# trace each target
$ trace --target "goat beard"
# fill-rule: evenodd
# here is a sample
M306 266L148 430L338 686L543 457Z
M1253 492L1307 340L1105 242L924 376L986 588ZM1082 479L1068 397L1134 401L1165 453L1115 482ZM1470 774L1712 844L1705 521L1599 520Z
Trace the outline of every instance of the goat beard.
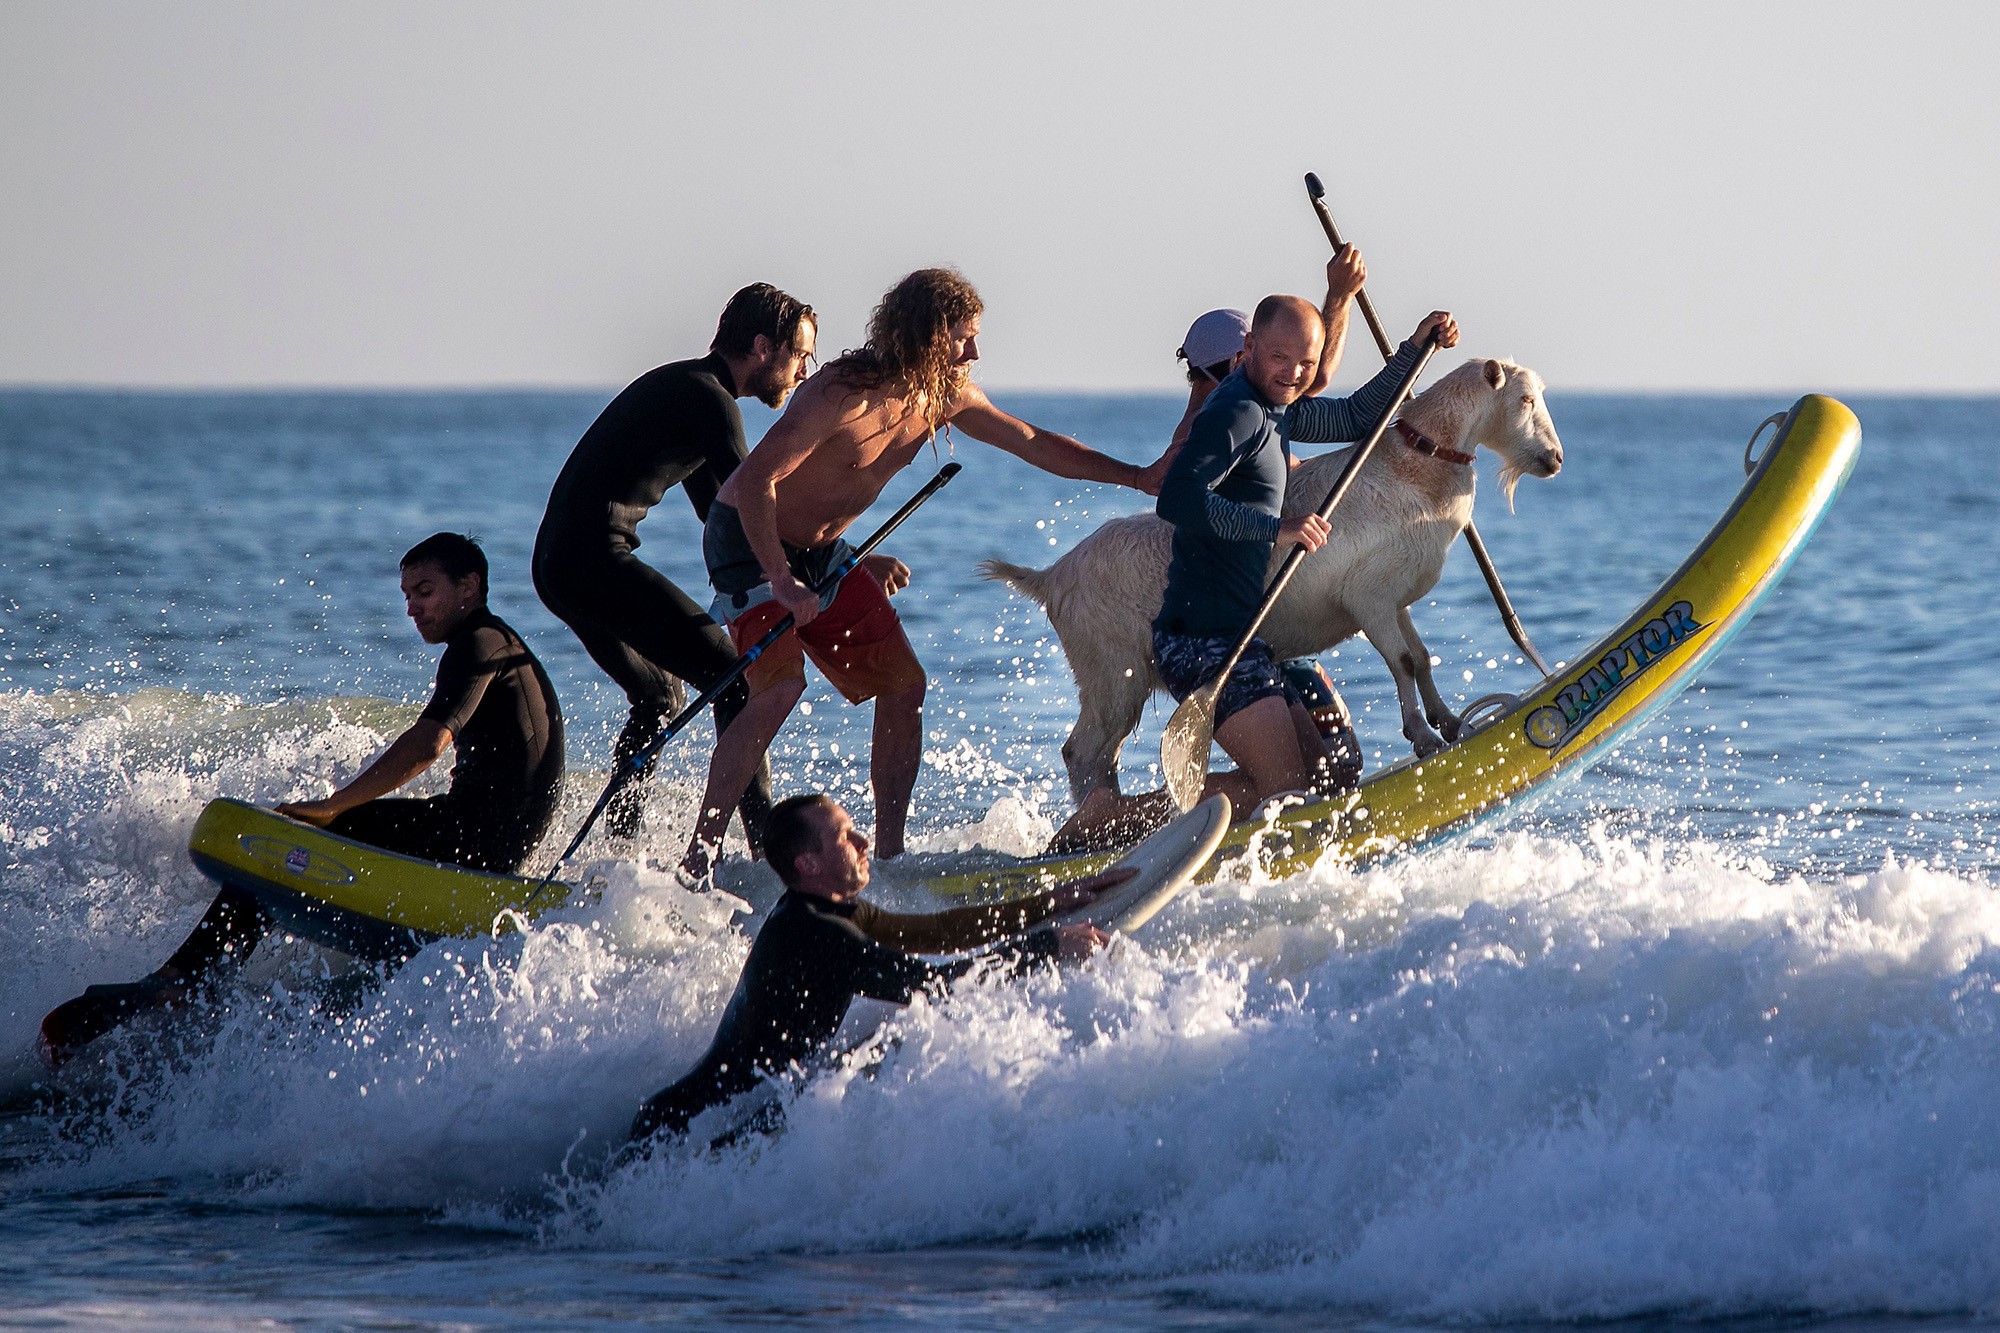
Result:
M1515 512L1514 495L1517 484L1528 472L1524 467L1511 463L1505 463L1499 475L1498 482L1509 507L1510 515Z

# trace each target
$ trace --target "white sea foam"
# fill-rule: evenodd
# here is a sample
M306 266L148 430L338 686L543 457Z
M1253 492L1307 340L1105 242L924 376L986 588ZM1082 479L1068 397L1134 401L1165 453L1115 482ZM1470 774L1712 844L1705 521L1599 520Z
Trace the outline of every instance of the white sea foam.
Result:
M749 941L736 897L689 895L644 861L674 848L671 829L605 869L605 895L520 933L433 945L342 1024L314 1018L309 998L248 992L208 1049L126 1094L127 1113L15 1174L18 1185L71 1190L162 1178L231 1200L424 1209L530 1232L556 1248L647 1251L677 1257L1067 1240L1078 1279L1257 1305L1349 1308L1436 1319L1628 1316L1653 1311L1990 1311L2000 1300L1991 1239L2000 1216L2000 906L1983 880L1894 861L1865 876L1803 879L1727 847L1603 832L1560 838L1519 831L1358 871L1334 866L1277 883L1233 876L1186 896L1143 934L1081 969L972 983L899 1012L857 1058L790 1098L785 1134L710 1156L676 1153L593 1177L641 1099L685 1069L707 1042ZM182 855L189 823L208 796L276 797L299 769L358 764L393 719L345 723L182 696L146 716L14 696L0 722L9 788L0 1003L10 1047L78 983L138 974L170 950L209 892ZM1019 802L923 844L935 851L1003 843L1037 816ZM296 979L280 949L258 975ZM726 881L754 901L757 872Z

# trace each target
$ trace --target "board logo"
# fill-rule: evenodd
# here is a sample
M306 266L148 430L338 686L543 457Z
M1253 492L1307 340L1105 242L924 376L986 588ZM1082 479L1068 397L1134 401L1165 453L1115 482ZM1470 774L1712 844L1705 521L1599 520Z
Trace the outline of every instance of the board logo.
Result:
M1695 619L1691 603L1682 600L1670 606L1584 670L1581 676L1561 690L1553 704L1535 710L1524 720L1524 732L1530 742L1544 749L1558 749L1576 736L1614 698L1674 648L1707 626Z
M239 843L248 855L264 865L316 884L338 886L356 882L357 876L351 868L323 854L316 854L309 849L290 842L263 836L245 834L239 836Z

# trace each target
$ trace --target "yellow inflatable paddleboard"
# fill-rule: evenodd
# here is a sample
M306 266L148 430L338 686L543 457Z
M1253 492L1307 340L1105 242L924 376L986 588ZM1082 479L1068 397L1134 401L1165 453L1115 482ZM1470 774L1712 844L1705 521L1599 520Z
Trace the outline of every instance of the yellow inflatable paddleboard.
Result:
M1237 824L1223 840L1217 862L1253 850L1271 875L1299 874L1326 855L1356 863L1458 831L1561 777L1578 773L1680 694L1754 613L1806 542L1847 481L1860 447L1860 422L1846 406L1828 397L1808 394L1792 407L1728 511L1682 566L1631 616L1587 651L1467 736L1427 760L1407 759L1375 774L1340 800L1298 804ZM926 880L928 889L943 896L1009 896L1090 871L1116 858L1113 851L984 866Z
M219 884L250 891L286 932L369 959L401 958L439 937L485 934L505 925L508 912L530 916L565 903L577 889L557 881L538 894L539 881L487 873L405 856L351 840L259 807L228 799L211 800L198 818L189 844L195 866Z

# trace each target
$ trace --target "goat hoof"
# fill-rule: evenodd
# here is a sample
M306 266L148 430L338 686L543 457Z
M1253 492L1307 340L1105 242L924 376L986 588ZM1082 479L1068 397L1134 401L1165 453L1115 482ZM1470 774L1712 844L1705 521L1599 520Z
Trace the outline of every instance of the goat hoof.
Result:
M1438 732L1447 744L1456 743L1461 737L1461 723L1458 717L1447 714L1441 719L1430 719Z
M1443 750L1447 743L1437 735L1424 729L1414 736L1410 737L1415 755L1421 759L1427 759Z

